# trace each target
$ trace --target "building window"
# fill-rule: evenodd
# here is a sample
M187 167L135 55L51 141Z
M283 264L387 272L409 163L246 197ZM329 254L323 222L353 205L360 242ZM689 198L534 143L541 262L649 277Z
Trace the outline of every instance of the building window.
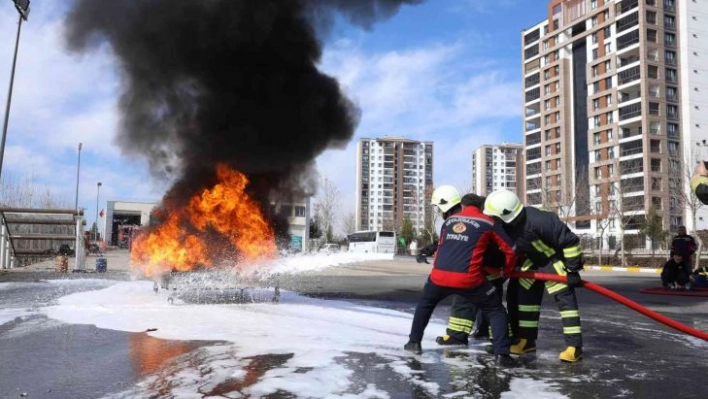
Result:
M306 208L302 206L295 206L295 216L298 217L304 217L306 212Z
M660 172L661 170L661 160L652 158L651 161L651 170L654 172Z

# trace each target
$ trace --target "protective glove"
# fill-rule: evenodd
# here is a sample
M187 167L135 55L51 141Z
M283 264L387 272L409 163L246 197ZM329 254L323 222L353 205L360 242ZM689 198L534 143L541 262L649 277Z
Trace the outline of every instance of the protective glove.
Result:
M567 275L567 285L572 288L580 287L584 284L578 272L568 272Z

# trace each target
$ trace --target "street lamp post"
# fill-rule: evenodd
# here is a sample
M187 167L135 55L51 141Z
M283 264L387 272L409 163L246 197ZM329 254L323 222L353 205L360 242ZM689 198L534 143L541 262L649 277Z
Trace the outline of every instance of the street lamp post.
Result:
M75 254L76 263L75 266L76 269L80 269L84 268L80 264L81 238L82 232L81 213L78 206L79 183L80 169L80 163L81 155L82 143L79 143L78 148L78 155L77 168L76 183L75 204L74 208L77 212L76 221L77 222L76 227Z
M19 13L19 19L16 38L13 60L11 70L11 74L5 112L2 134L2 137L0 141L0 174L1 176L3 162L9 117L14 80L15 70L17 58L22 21L26 21L30 11L29 6L31 0L13 0L15 6Z
M94 241L98 242L98 232L99 226L98 215L99 209L98 211L99 202L99 198L100 188L102 185L102 183L98 181L97 186L97 194L96 209L95 228L94 237Z

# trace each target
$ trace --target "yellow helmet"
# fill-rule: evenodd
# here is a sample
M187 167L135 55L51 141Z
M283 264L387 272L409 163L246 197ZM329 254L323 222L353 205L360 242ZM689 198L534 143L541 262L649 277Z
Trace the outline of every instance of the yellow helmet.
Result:
M483 213L489 216L495 216L500 218L505 223L511 223L520 214L523 209L523 205L516 194L508 190L502 190L504 189L492 192L485 201Z
M461 197L457 189L450 185L444 185L437 188L433 193L431 200L431 204L435 205L439 208L441 212L445 213L446 212L461 202Z

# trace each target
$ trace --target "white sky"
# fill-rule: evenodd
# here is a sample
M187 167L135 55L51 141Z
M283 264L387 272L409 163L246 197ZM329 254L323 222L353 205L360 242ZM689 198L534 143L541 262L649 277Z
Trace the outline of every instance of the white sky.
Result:
M63 323L95 325L100 328L130 332L143 332L150 328L158 329L149 333L152 337L175 340L211 340L228 342L205 348L204 364L200 366L214 369L212 373L201 373L193 367L184 366L171 370L170 382L177 397L194 397L198 388L213 387L226 380L243 378L246 374L244 367L251 361L248 357L271 354L294 354L283 366L270 370L254 384L247 387L243 392L257 398L283 389L300 397L327 398L390 398L389 394L372 383L353 394L353 371L335 358L346 357L348 353L375 353L383 360L379 367L397 375L403 380L428 391L433 396L441 393L438 384L410 367L408 360L413 356L403 351L411 325L413 308L409 313L340 301L315 299L284 291L278 304L269 303L270 291L261 288L253 292L265 302L247 304L209 305L186 304L180 301L175 304L167 303L168 291L161 290L155 295L151 281L137 280L128 282L100 282L106 288L63 296L55 305L34 310L24 308L7 308L0 310L0 324L38 312ZM271 272L295 274L331 267L352 261L351 254L297 256L261 266ZM565 397L554 391L553 383L537 379L514 377L504 398L522 398L531 388L539 399ZM446 320L432 320L423 343L423 356L414 356L422 363L438 363L459 364L460 359L447 359L434 342L435 336L444 332ZM149 376L136 386L110 397L146 397L154 387L156 376ZM40 284L78 284L96 288L96 280L57 280ZM32 283L1 283L0 290L15 289ZM470 353L483 353L481 347L471 348ZM223 281L223 276L216 275L215 281ZM479 365L467 364L460 367L474 367ZM357 255L359 260L368 255Z

